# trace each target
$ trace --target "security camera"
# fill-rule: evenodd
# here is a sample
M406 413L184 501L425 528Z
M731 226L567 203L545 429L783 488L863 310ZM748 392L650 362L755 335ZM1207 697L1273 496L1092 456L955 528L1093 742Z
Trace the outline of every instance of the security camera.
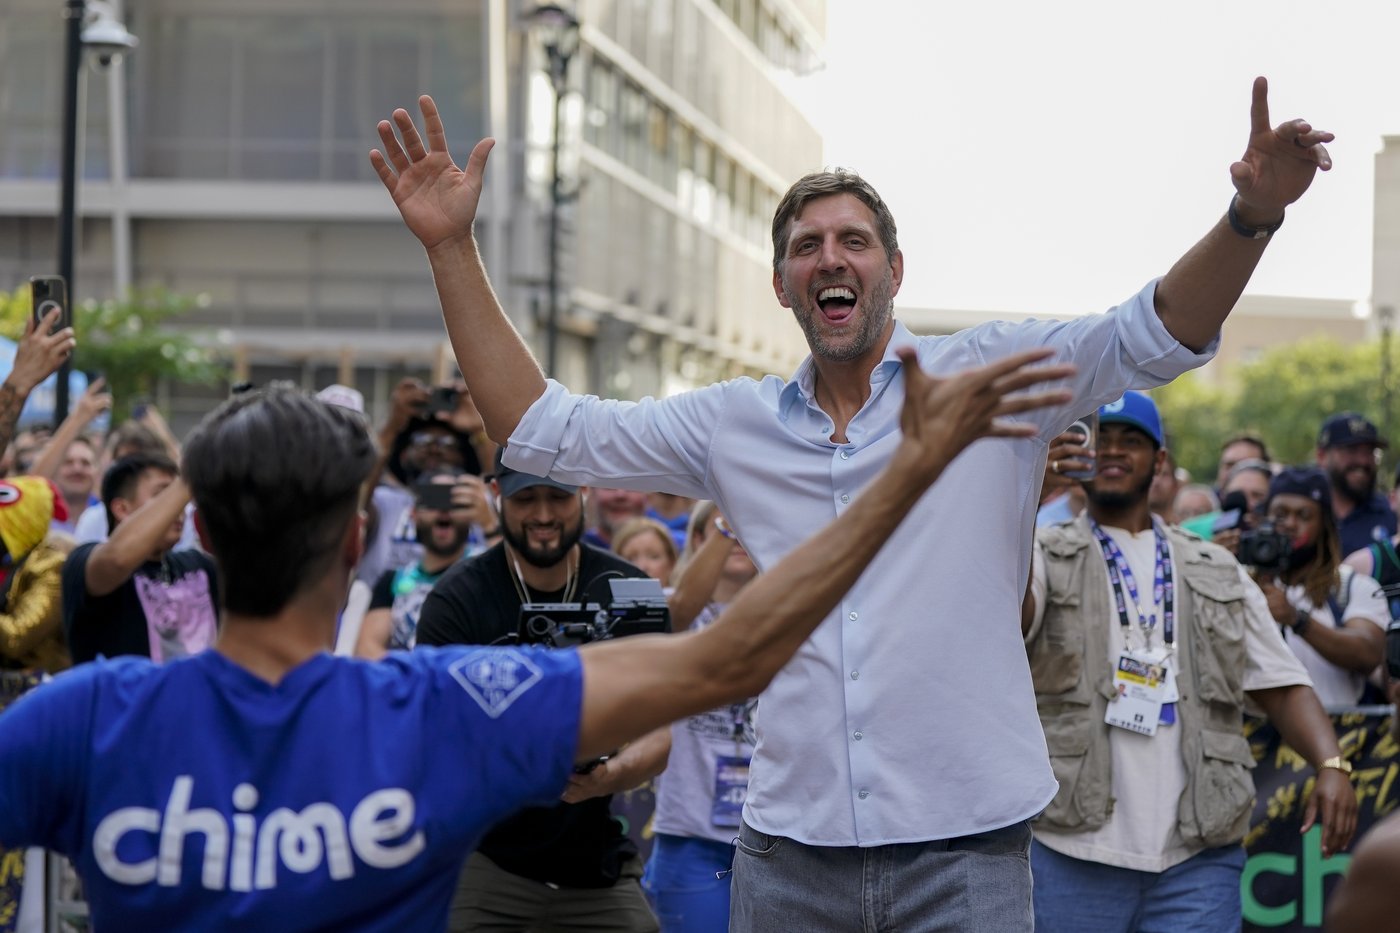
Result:
M81 36L84 48L91 53L93 58L101 68L107 68L120 59L121 55L136 48L139 43L137 37L131 34L117 18L112 7L101 0L89 0L86 19Z

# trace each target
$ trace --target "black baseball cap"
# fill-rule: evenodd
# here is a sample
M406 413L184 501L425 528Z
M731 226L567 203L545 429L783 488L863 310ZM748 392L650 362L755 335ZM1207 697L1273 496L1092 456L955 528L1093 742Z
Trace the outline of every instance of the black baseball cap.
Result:
M493 478L498 484L501 498L508 498L525 489L536 486L547 486L562 490L570 494L576 494L580 487L566 484L545 477L541 477L515 470L504 465L503 456L506 447L498 447L495 460L495 471Z
M1317 445L1318 449L1363 445L1385 448L1389 446L1387 441L1381 437L1375 424L1364 416L1356 412L1342 412L1329 417L1323 424L1318 436Z

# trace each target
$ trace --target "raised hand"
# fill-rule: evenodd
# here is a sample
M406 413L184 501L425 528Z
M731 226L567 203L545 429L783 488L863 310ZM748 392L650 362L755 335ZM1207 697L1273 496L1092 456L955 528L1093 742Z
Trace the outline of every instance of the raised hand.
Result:
M36 326L32 317L27 321L23 335L19 342L11 372L7 380L21 395L25 395L60 367L63 362L72 354L76 341L73 328L68 327L51 334L50 330L58 321L62 311L52 308Z
M381 121L377 127L384 149L370 151L371 164L393 199L409 229L430 250L445 243L470 238L478 206L488 154L494 145L494 139L483 139L473 148L464 170L456 166L449 155L442 121L432 98L424 94L418 101L423 116L427 139L426 147L407 111L401 108L394 110L391 121Z
M1031 437L1037 432L1034 423L1007 420L1006 416L1067 403L1073 397L1069 389L1055 389L1032 393L1014 394L1033 386L1071 377L1077 369L1073 364L1032 366L1055 354L1053 348L1043 348L1016 353L996 362L947 377L934 377L922 371L912 347L899 350L905 381L905 400L901 415L902 451L917 458L921 467L933 472L939 471L972 442L983 437Z
M1334 139L1334 134L1316 129L1305 120L1296 119L1271 127L1267 97L1267 81L1263 76L1255 78L1250 115L1251 129L1246 151L1240 160L1229 166L1232 180L1237 190L1240 214L1245 223L1262 226L1280 219L1286 206L1297 200L1309 187L1317 170L1329 171L1332 163L1324 144Z
M113 402L112 395L105 390L105 378L99 376L90 383L77 401L74 408L74 415L82 425L88 425L102 413L111 409Z

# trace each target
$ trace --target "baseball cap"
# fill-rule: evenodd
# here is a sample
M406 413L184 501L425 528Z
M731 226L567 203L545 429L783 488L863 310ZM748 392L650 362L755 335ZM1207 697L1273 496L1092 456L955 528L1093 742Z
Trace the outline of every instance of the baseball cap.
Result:
M1154 440L1159 447L1165 445L1160 415L1154 402L1146 394L1135 391L1128 391L1119 400L1102 406L1099 410L1099 424L1121 423L1136 427Z
M337 383L329 385L317 392L315 397L322 402L347 409L361 415L365 415L365 410L363 394L354 388Z
M1318 503L1325 519L1331 521L1331 510L1332 496L1328 478L1320 469L1313 467L1290 467L1284 469L1270 481L1268 500L1272 501L1277 495L1288 494L1302 496Z
M579 486L569 485L547 478L515 470L504 465L503 456L506 448L502 446L496 452L494 478L498 485L501 498L508 498L525 489L536 486L548 486L573 494L579 491Z
M1388 447L1388 442L1380 436L1376 425L1358 412L1342 412L1325 419L1318 436L1317 447L1321 449L1359 445L1368 445L1384 448Z

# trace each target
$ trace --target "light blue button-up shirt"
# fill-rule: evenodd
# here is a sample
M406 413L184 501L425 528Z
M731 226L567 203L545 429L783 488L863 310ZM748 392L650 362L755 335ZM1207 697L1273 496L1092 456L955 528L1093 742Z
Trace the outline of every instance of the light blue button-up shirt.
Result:
M1115 310L1062 322L989 323L948 336L915 337L900 323L871 375L871 396L849 424L846 444L832 443L833 422L813 400L813 362L805 360L791 380L739 378L659 401L626 402L572 395L552 380L510 437L506 465L565 482L651 490L715 500L760 568L769 567L840 514L869 485L898 444L903 381L896 349L913 345L926 371L951 374L1032 347L1051 346L1079 366L1071 405L1028 414L1041 430L1034 439L983 439L953 461L865 573L761 697L756 727L758 741L743 818L756 829L814 845L869 846L955 837L1000 828L1040 812L1057 792L1037 714L1019 623L1038 496L1049 441L1079 416L1121 396L1125 389L1159 386L1212 357L1216 342L1199 355L1178 344L1153 310L1154 282Z

